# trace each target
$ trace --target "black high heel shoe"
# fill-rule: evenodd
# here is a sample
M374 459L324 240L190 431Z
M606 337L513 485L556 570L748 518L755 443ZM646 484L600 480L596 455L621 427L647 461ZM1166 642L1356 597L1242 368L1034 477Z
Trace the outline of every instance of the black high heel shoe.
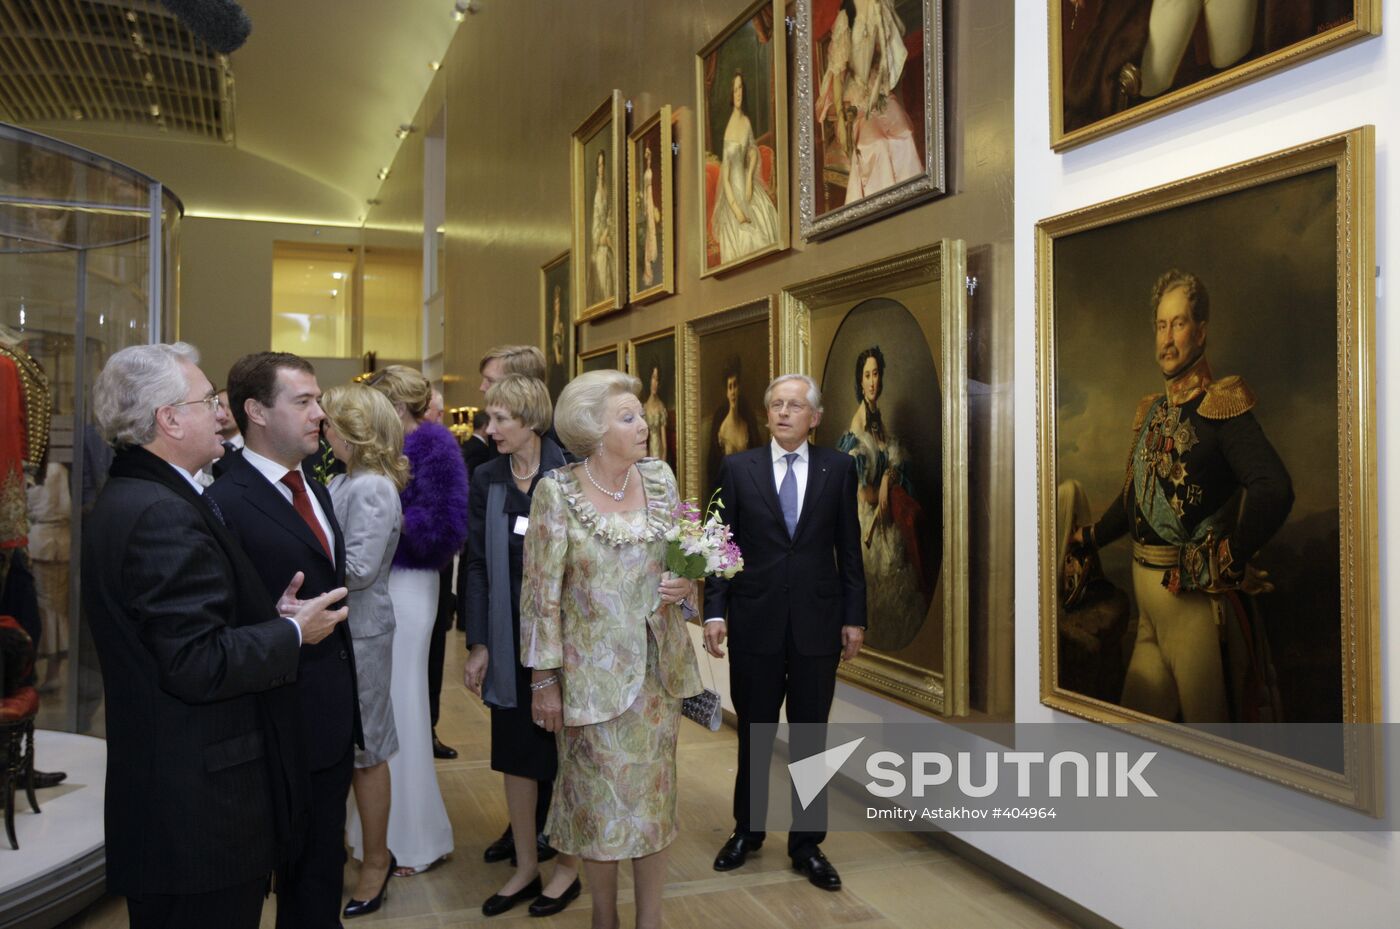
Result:
M387 885L397 866L395 857L391 854L391 860L379 892L372 899L365 901L357 900L352 898L343 909L342 916L347 919L369 914L378 911L387 896Z

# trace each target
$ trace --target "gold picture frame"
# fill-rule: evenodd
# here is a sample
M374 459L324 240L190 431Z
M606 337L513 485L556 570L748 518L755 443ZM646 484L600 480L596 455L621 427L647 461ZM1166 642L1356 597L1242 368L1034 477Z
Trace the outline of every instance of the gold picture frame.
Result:
M1251 44L1233 52L1237 63L1218 70L1192 62L1201 76L1181 84L1194 23L1182 23L1176 35L1155 40L1147 22L1153 0L1048 0L1051 127L1051 148L1064 151L1358 41L1381 34L1382 0L1353 0L1352 16L1335 22L1312 21L1321 14L1313 10L1276 18L1280 25L1257 29L1252 19L1249 26ZM1179 46L1178 65L1170 71L1149 66L1147 46L1168 58ZM1129 103L1129 95L1155 84L1164 84L1164 89L1144 102Z
M749 449L767 442L766 417L762 409L762 394L767 384L776 374L776 349L778 338L776 302L772 296L766 296L686 321L681 328L681 346L683 374L683 465L685 496L705 506L713 492L722 450L717 451L716 432L729 404L728 380L734 380L735 408L741 411Z
M629 289L633 303L643 303L675 292L674 219L672 128L672 107L664 104L658 112L631 133L628 138L628 259Z
M969 708L968 428L966 250L962 240L944 241L783 289L780 306L781 371L809 374L821 384L825 409L816 442L850 452L861 462L862 485L872 484L877 468L904 485L924 519L924 539L898 524L876 528L880 519L872 504L862 502L861 521L865 547L867 592L880 607L871 609L864 650L837 672L842 679L926 712L950 716L966 715ZM874 389L863 397L853 393L852 371L857 391L867 366L878 371ZM936 418L917 406L936 393ZM882 418L881 439L872 440L871 416ZM880 616L894 617L887 627L877 627ZM889 539L873 540L878 531L892 534ZM939 558L924 557L936 545Z
M784 3L780 0L756 0L696 54L696 139L699 216L697 240L700 278L723 273L790 247L787 53ZM746 202L739 196L731 210L715 219L724 198L726 163L735 178L744 177L743 189L751 191ZM726 158L726 137L735 148ZM723 101L729 101L728 117L724 116ZM740 102L737 107L732 103L737 90Z
M591 371L613 369L626 372L626 365L625 342L616 342L578 353L575 376Z
M914 0L900 3L896 22L884 16L878 3L867 8L881 23L868 30L859 11L853 24L841 9L820 19L813 17L813 0L795 0L794 54L800 230L804 240L815 241L848 231L946 192L943 0ZM836 38L857 32L902 38L906 57L898 60L898 77L891 79L879 57L860 58L847 52L845 60L865 60L865 67L879 72L859 78L860 87L876 79L888 83L862 113L863 101L851 103L852 118L846 123L847 102L833 100L838 83L851 88L856 82L852 62L840 70L829 67ZM840 143L843 134L854 152L860 152L863 129L844 131L846 126L871 127L872 145L900 154L876 160L882 168L871 171L857 199L833 203L837 194L844 199L851 184L853 158ZM819 105L827 118L818 121Z
M1041 703L1103 724L1153 723L1133 730L1173 747L1348 806L1374 812L1381 797L1364 730L1381 719L1374 344L1374 131L1368 126L1043 220L1037 226L1037 359ZM1275 526L1239 556L1247 570L1215 574L1214 535L1207 535L1203 566L1192 536L1179 546L1142 547L1097 514L1122 510L1125 531L1157 538L1157 521L1134 500L1134 486L1175 494L1167 479L1201 499L1222 486L1252 487L1218 524L1223 546L1243 523ZM1216 665L1189 687L1152 674L1158 640L1122 659L1113 647L1127 644L1128 591L1133 591L1142 643L1145 608L1154 629L1200 602L1212 607L1224 647L1174 655L1177 662L1201 653ZM1249 739L1254 722L1330 723L1339 734L1325 756L1297 757ZM1159 347L1150 324L1177 289L1190 312L1206 291L1205 319L1195 355ZM1263 435L1272 460L1261 454L1257 437L1217 453L1234 455L1228 481L1211 480L1210 459L1186 457L1204 432L1180 432L1207 417L1246 436ZM1222 379L1195 382L1245 402L1196 416L1190 380L1205 368L1172 369L1183 353L1182 365L1215 364ZM1181 414L1172 445L1155 442L1157 412ZM1162 567L1161 550L1177 551L1180 567ZM1205 527L1211 516L1192 522L1176 508L1181 527ZM1162 476L1157 459L1183 448ZM1168 719L1162 702L1159 690L1181 708ZM1163 379L1170 369L1177 385L1162 399ZM1257 591L1259 569L1268 572L1268 590ZM1278 491L1278 469L1285 469L1287 495ZM1335 459L1337 470L1309 465Z
M643 403L643 415L647 418L650 438L649 455L666 461L676 476L678 487L684 487L683 458L680 452L680 440L684 435L684 380L681 362L681 328L673 326L629 340L627 344L627 368L641 383L640 399ZM664 421L652 401L654 373L657 398L665 409Z
M626 115L621 92L615 89L573 132L571 138L571 195L574 304L579 323L622 310L627 306L626 241L622 226L626 215L623 193L624 173L618 159L625 157ZM609 214L600 220L598 215L606 205Z
M541 327L540 346L546 360L546 373L545 380L552 401L557 402L558 396L569 379L573 363L576 333L572 312L572 282L570 261L571 251L567 250L542 265L540 271L540 311Z

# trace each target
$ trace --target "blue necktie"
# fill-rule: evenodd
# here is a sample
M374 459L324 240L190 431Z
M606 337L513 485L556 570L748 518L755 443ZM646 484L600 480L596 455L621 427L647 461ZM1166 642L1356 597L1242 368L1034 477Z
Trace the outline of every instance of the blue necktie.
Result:
M781 508L789 536L794 537L798 519L798 500L797 483L794 471L794 464L799 455L794 452L785 454L783 458L787 463L787 471L780 485L778 495Z

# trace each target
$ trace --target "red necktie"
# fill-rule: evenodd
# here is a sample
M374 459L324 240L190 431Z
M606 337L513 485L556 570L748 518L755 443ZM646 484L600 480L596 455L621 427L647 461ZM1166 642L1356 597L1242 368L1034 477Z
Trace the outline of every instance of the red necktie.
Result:
M333 561L334 557L324 532L316 516L302 475L299 470L288 471L281 479L281 482L290 488L293 494L293 506Z

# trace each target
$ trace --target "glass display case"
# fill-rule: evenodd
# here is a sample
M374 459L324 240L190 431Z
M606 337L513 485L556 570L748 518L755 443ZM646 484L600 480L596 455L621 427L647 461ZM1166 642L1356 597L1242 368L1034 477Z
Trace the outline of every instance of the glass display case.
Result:
M39 727L103 736L104 726L100 669L81 615L81 539L83 516L105 480L110 453L92 426L90 390L96 375L111 354L129 345L172 340L178 308L179 232L183 206L177 197L156 180L103 156L0 122L0 343L31 356L47 376L52 394L50 445L47 462L32 475L27 494L32 568L42 624L37 670L42 700ZM4 422L0 429L16 428L18 424Z

